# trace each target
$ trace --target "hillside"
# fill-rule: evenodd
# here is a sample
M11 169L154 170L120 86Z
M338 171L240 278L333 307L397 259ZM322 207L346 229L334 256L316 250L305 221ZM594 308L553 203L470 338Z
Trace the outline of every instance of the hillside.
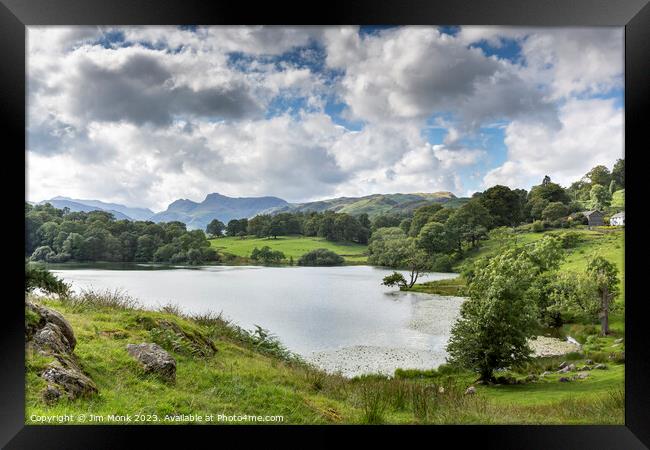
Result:
M101 211L105 211L113 214L116 220L131 220L133 219L123 213L116 210L110 209L106 209L84 204L71 200L59 198L56 198L45 201L38 203L43 204L49 203L54 207L58 209L62 209L67 208L72 212L80 212Z
M586 354L572 354L565 357L541 358L518 372L504 372L503 376L518 383L476 386L476 395L464 395L464 390L477 378L471 372L454 370L448 367L429 371L399 371L393 379L378 376L352 379L327 374L292 358L274 341L240 331L218 317L182 317L172 311L147 311L133 308L126 300L115 297L108 300L95 296L82 301L35 298L30 299L60 312L73 328L77 343L74 353L84 371L96 385L98 393L88 398L46 404L41 396L46 384L40 375L52 359L28 351L26 365L26 407L28 424L37 424L31 417L69 414L72 423L80 423L78 413L102 417L103 424L120 423L106 419L111 415L131 415L131 424L136 424L134 416L142 417L142 423L176 424L189 423L233 423L217 420L216 415L282 416L284 424L426 423L595 424L623 424L623 363L608 360L607 354L596 350L596 344L584 347ZM176 361L176 380L171 384L153 374L145 374L125 350L127 343L158 342ZM557 382L561 374L540 375L547 370L552 370L565 359L583 365L586 357L605 362L608 370L591 370L587 378L568 383ZM216 346L216 354L198 352L207 338ZM623 332L619 330L597 348L605 350ZM189 416L214 414L213 420L194 420ZM535 373L536 382L522 382Z
M150 220L157 222L180 221L186 223L189 229L199 228L204 229L211 220L216 219L226 223L232 219L249 218L259 214L275 214L283 212L314 212L331 211L356 215L366 213L371 218L381 214L406 214L421 206L433 203L440 203L454 207L460 206L464 199L457 198L452 192L437 192L435 193L388 194L377 194L361 197L342 197L306 203L290 203L276 197L243 197L235 198L215 193L208 195L205 200L199 203L186 199L180 199L171 203L165 211L153 215Z
M72 198L58 196L48 200L39 203L49 203L58 208L68 207L72 211L80 211L87 212L95 210L101 210L113 213L118 220L128 219L129 220L147 220L155 213L147 208L129 207L124 205L113 203L108 203L97 200L74 199Z
M433 203L439 203L446 204L458 199L452 192L437 192L436 193L386 194L376 194L360 197L342 197L313 202L290 204L280 208L276 208L266 211L267 213L290 212L331 211L353 215L367 214L371 218L381 214L403 214L410 213L416 208Z

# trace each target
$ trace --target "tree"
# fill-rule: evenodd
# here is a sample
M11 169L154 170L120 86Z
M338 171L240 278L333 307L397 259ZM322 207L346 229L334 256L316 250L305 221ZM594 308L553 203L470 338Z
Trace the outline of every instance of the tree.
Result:
M426 223L430 221L431 217L437 212L443 208L440 204L434 203L434 204L423 206L415 209L410 228L409 233L410 236L415 237L417 236L422 228Z
M566 217L569 213L568 207L560 202L551 202L544 208L540 216L545 220L553 222L563 217Z
M616 183L621 189L625 188L625 159L618 159L614 165L611 174L612 180L616 182Z
M618 270L615 265L601 256L596 256L591 259L587 266L587 273L595 288L595 290L600 301L598 315L601 322L601 333L603 336L609 334L609 313L612 308L612 303L614 299L618 294Z
M41 246L35 249L30 259L33 261L48 261L57 255L50 246Z
M256 246L251 253L251 259L262 262L264 264L277 263L286 257L282 251L275 251L267 246L263 246L260 250Z
M299 258L297 264L301 266L334 266L343 264L344 258L330 250L323 248L319 248L304 254Z
M595 210L600 210L604 209L610 205L611 201L611 196L607 188L599 184L596 184L591 188L590 193L590 207Z
M428 256L432 256L438 254L443 254L448 252L453 248L454 244L447 233L444 225L437 222L429 222L421 229L416 240L417 246L427 252Z
M480 204L478 199L473 199L458 209L450 216L445 225L450 237L454 236L457 246L458 251L462 253L462 242L466 242L470 243L472 248L476 247L479 241L486 235L491 223L491 219L488 210Z
M370 223L369 217L367 213L361 213L357 218L358 221L361 226L369 230L370 230L371 226L371 221Z
M590 170L584 177L593 185L600 185L604 187L608 187L610 183L612 177L610 172L608 168L602 165L597 165Z
M483 381L492 381L494 369L510 366L527 360L532 352L527 340L535 335L536 319L536 311L532 302L528 301L525 295L535 274L534 266L522 252L514 249L508 249L484 261L475 269L468 287L469 297L461 306L460 317L452 327L451 335L447 348L450 363L459 365L477 371Z
M430 269L431 265L430 259L429 259L427 254L415 245L413 238L410 238L407 247L407 255L403 262L403 266L409 271L409 281L407 284L407 288L412 288L422 273Z
M233 219L229 221L226 227L226 234L229 236L237 236L239 232L243 231L246 232L248 227L248 219L245 218L241 219Z
M519 194L505 186L497 185L486 190L479 198L479 203L487 209L492 219L492 226L516 226L522 219L522 207Z
M41 267L25 262L25 293L31 292L35 289L40 289L51 294L56 294L62 297L67 297L70 293L71 285L67 284L45 269Z
M387 276L383 278L382 284L386 286L392 287L397 285L401 288L406 288L407 284L406 280L402 274L398 272L393 272L392 274Z
M447 350L450 362L477 371L483 381L491 381L494 369L508 367L528 360L532 351L528 345L528 340L536 334L538 316L536 302L531 301L533 284L541 275L558 270L563 255L560 240L554 237L547 236L531 245L512 246L501 251L496 255L479 259L465 275L468 283L469 299L461 305L460 317L453 326Z
M206 228L206 232L211 235L214 236L218 237L222 236L224 229L225 231L225 227L224 223L217 219L213 219L207 226Z

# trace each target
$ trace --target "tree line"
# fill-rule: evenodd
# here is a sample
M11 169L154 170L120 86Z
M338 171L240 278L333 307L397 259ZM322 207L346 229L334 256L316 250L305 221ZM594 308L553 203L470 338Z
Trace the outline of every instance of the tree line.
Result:
M78 261L139 262L161 262L199 264L219 261L219 255L211 246L203 230L194 230L188 231L184 223L176 221L157 224L149 221L116 220L112 214L104 211L72 212L67 208L57 209L48 203L34 206L26 202L25 207L25 256L36 261L55 262Z
M304 212L269 214L260 214L252 218L232 219L225 225L217 219L211 221L205 230L209 235L218 237L222 235L243 237L249 235L258 237L277 238L277 236L292 235L315 236L324 238L329 241L339 242L344 241L366 244L370 235L370 221L367 214L362 214L356 217L345 213L338 213L331 211L323 212Z

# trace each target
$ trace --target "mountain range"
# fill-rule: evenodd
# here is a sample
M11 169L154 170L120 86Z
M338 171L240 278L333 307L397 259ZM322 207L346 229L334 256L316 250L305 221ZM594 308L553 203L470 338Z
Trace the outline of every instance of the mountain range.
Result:
M393 214L408 213L419 207L433 203L441 203L445 206L454 208L463 204L468 199L456 197L452 192L437 192L431 193L389 194L376 194L360 197L343 197L303 203L290 203L280 198L271 196L259 197L230 197L216 193L209 194L201 203L186 199L180 199L171 203L165 211L156 213L146 208L137 208L94 200L84 200L65 197L56 197L39 203L51 203L54 207L61 208L67 207L72 211L83 211L102 210L110 212L119 220L149 220L155 222L182 221L190 229L205 229L208 223L216 218L225 223L233 219L249 218L259 214L274 214L286 212L332 211L354 215L366 213L371 218L381 214Z

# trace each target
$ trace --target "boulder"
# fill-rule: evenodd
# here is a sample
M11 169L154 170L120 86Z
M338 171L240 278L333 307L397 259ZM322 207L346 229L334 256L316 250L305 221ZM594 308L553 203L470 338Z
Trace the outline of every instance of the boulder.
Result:
M568 366L570 372L571 371L575 371L576 369L575 363L574 365L573 363Z
M607 368L606 364L600 363L595 366L594 365L594 369L602 370L606 370Z
M46 388L42 392L42 397L44 402L51 405L58 401L62 394L60 390L56 387L52 385L48 384Z
M616 339L614 342L615 344L619 344L623 342L623 338L618 338L620 339Z
M579 373L575 375L576 380L577 379L584 379L590 376L589 375L588 373Z
M146 373L154 373L168 381L174 382L176 377L176 361L171 355L161 347L154 343L143 343L139 344L127 344L126 348L128 353L140 363Z
M472 395L476 394L476 388L473 386L469 386L464 393L466 395Z
M594 363L594 361L590 359L586 359L588 360L585 360L585 364L588 365L593 365Z
M585 366L578 367L577 370L580 371L588 371L593 369L589 366L585 365Z
M566 373L570 371L571 370L569 366L565 366L559 370L558 369L558 373Z
M40 320L39 324L41 327L48 323L54 324L60 329L61 333L67 340L71 350L73 350L76 346L76 339L72 328L68 321L57 311L26 301L25 306L40 316Z
M570 378L566 377L560 377L558 381L561 382L569 382L571 381Z
M56 362L49 365L41 375L43 379L55 385L46 387L47 399L57 398L61 396L60 391L58 396L53 392L58 386L64 391L71 400L81 397L89 396L97 392L97 388L91 379L75 368L66 368ZM45 392L44 399L46 398Z
M43 306L26 301L24 306L38 316L38 320L26 321L26 346L43 355L52 357L56 360L51 362L40 375L48 383L42 394L43 401L49 404L54 403L64 396L72 400L85 396L89 396L97 392L97 388L93 381L85 374L73 351L77 342L72 328L68 321L58 312Z

